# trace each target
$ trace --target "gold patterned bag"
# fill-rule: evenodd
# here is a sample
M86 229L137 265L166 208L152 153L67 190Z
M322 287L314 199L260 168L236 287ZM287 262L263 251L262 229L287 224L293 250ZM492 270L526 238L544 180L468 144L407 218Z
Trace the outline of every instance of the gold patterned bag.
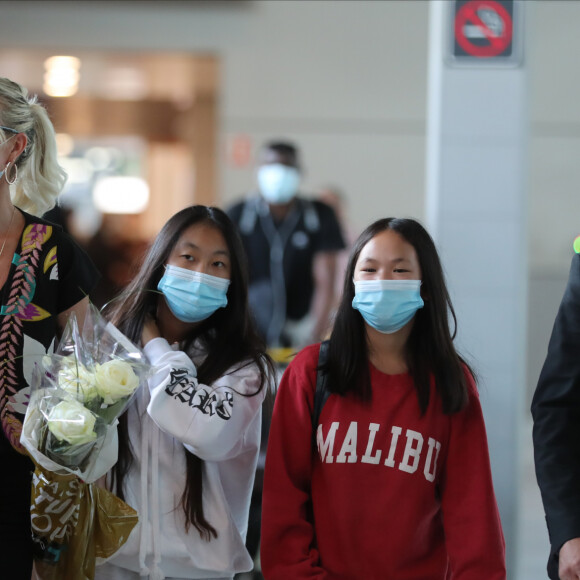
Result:
M85 483L73 474L59 475L37 465L34 473L31 500L31 518L34 547L35 572L38 580L94 580L97 558L107 558L114 554L125 542L138 520L137 512L112 493L94 483Z

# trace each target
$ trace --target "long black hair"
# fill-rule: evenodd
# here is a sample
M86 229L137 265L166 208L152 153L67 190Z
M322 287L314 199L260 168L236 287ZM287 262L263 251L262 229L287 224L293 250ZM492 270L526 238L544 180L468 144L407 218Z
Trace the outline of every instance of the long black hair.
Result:
M181 344L181 349L187 351L195 339L201 341L207 356L197 370L197 377L200 383L210 385L233 366L244 361L256 364L260 370L261 382L257 391L249 396L257 395L274 374L272 364L265 352L265 346L255 330L249 313L246 257L241 240L235 226L228 216L220 208L195 205L182 210L169 219L157 236L145 257L139 271L129 285L106 309L107 316L120 330L136 343L140 343L145 317L155 313L160 295L156 287L164 272L164 267L172 250L185 230L195 224L208 225L220 231L226 242L230 256L230 284L227 294L228 299L226 307L219 309L191 332ZM207 540L217 536L217 532L204 516L202 496L202 480L203 460L184 449L186 457L186 484L181 500L186 518L186 531L191 524L197 529L201 537ZM133 453L129 443L126 412L119 424L119 459L113 471L113 484L117 495L123 499L123 479L133 459Z
M417 311L409 338L406 344L406 361L416 389L421 413L425 412L429 404L430 394L430 380L434 379L437 392L441 398L444 414L456 413L466 405L468 398L468 388L463 365L472 373L468 365L455 350L453 342L456 333L457 321L446 285L443 270L434 242L423 226L417 220L391 217L378 220L366 228L353 245L346 270L342 298L331 334L327 361L321 368L329 377L327 383L330 391L343 395L350 391L358 394L362 400L370 401L371 388L368 359L369 355L364 321L360 313L351 306L355 294L353 278L357 261L364 246L377 235L386 230L394 231L415 248L422 274L422 293L425 306ZM453 333L450 329L449 316L453 322Z

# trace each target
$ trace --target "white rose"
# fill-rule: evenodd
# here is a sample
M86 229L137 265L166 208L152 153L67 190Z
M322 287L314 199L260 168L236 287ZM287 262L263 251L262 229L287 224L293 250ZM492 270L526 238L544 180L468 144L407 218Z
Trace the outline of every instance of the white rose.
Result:
M75 360L66 360L62 365L58 373L58 383L59 387L75 397L79 402L84 403L90 401L96 398L99 394L97 390L94 377L82 364Z
M79 445L95 440L97 435L94 430L96 416L92 413L76 400L65 400L53 407L47 418L48 428L59 441L65 441L73 445Z
M97 365L95 378L98 392L103 399L104 404L109 405L113 404L121 399L130 396L136 390L139 385L139 379L130 364L118 359L113 359L101 365Z

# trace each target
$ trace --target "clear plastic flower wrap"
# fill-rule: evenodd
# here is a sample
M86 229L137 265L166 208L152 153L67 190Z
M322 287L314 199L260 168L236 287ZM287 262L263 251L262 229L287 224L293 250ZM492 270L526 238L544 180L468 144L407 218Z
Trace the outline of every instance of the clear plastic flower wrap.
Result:
M124 412L141 385L145 385L151 369L142 351L101 315L95 306L90 305L81 330L75 315L71 315L55 353L44 357L34 370L30 399L23 425L21 441L36 465L31 500L31 518L36 576L41 580L93 580L97 558L107 558L122 546L137 521L137 512L113 494L94 483L113 467L118 457L117 425L119 416Z
M75 314L71 315L55 353L44 357L42 363L34 369L30 400L23 426L21 441L36 462L48 470L61 474L75 474L87 483L95 481L107 472L117 461L117 440L116 431L117 419L129 405L140 385L145 383L150 368L141 350L136 346L113 325L105 319L92 304L88 310L81 332Z

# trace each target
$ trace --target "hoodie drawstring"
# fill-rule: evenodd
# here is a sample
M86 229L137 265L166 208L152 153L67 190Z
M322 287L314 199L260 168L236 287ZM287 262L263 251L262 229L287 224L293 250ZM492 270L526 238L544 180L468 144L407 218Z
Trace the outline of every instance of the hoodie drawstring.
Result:
M149 446L150 430L144 425L142 425L141 448L141 481L140 540L139 557L140 577L149 577L150 571L146 565L147 545L148 502L148 491L147 486L148 480ZM147 389L143 387L142 392L142 398L146 406ZM144 423L149 418L144 417Z
M161 533L160 528L160 509L159 486L159 459L160 433L157 431L152 434L152 457L151 468L152 480L151 507L152 531L153 565L150 575L150 580L164 580L165 576L159 566L161 561L160 544Z

